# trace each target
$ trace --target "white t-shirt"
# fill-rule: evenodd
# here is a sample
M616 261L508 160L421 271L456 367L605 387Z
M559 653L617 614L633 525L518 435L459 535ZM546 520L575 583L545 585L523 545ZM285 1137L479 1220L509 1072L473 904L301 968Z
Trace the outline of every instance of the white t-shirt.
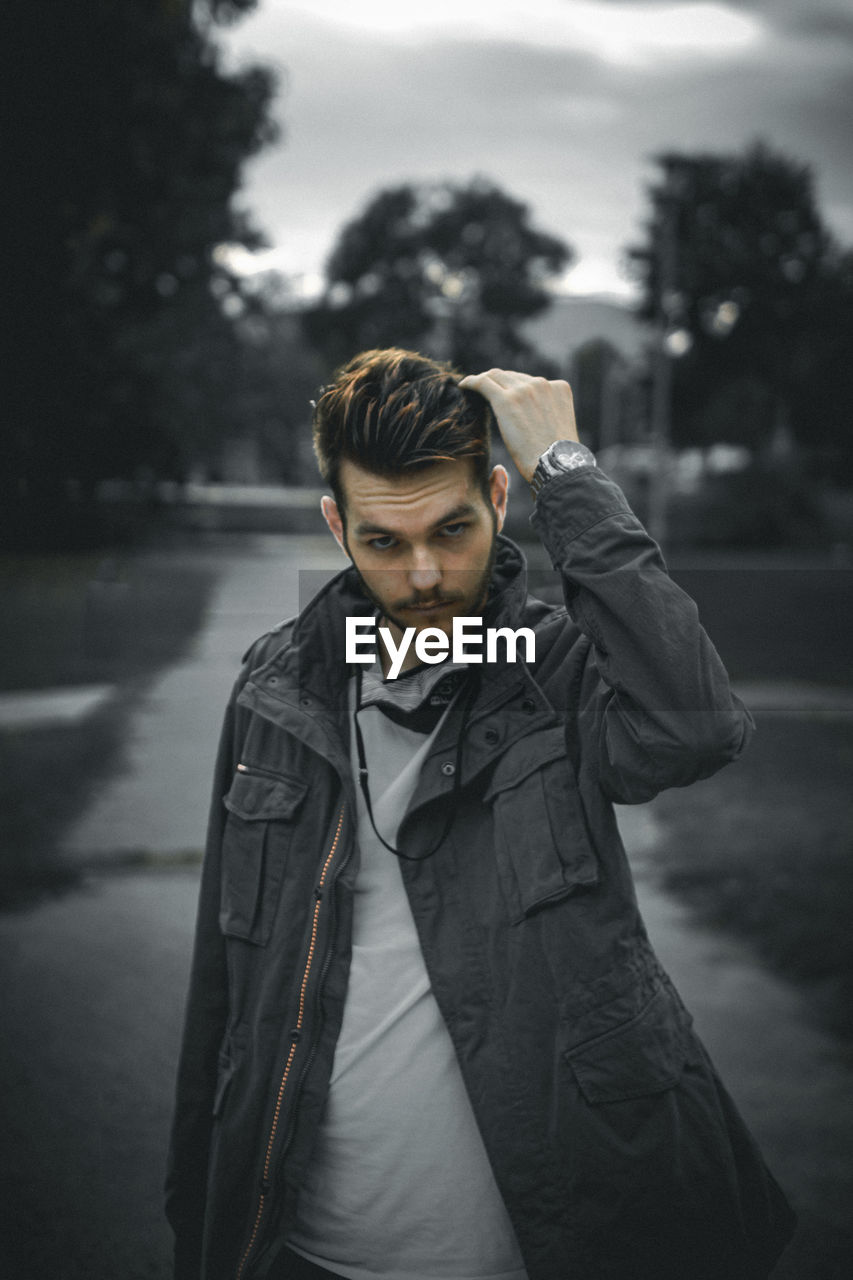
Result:
M355 889L352 959L343 1022L334 1060L328 1102L288 1247L350 1280L527 1280L523 1261L476 1124L449 1034L433 997L397 858L376 839L360 791L357 787L360 864ZM370 794L377 830L392 845L438 725L428 736L392 722L374 705L359 712L369 773Z

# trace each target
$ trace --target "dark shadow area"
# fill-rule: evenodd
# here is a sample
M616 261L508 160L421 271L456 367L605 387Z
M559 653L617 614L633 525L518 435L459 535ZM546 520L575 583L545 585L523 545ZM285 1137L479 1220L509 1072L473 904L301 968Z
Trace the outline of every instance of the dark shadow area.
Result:
M823 557L806 558L796 552L763 553L760 558L752 553L732 549L717 557L699 552L674 554L667 558L671 576L697 603L700 618L734 681L800 681L832 686L853 685L850 638L853 633L853 569L833 566ZM534 592L550 602L561 600L561 588L552 575L538 571L530 576ZM538 556L536 547L526 544L524 549Z
M68 823L80 814L98 786L122 767L122 736L135 701L158 670L181 658L202 622L216 574L214 556L199 546L151 546L134 550L118 549L107 555L4 556L0 564L0 663L3 691L46 691L78 686L112 686L108 699L96 712L68 722L57 721L0 729L0 906L23 905L49 893L61 892L79 882L79 872L65 864L57 852L57 840Z
M95 788L121 767L122 730L126 720L126 706L113 705L88 718L83 724L49 728L0 732L0 909L24 907L78 886L82 877L79 868L68 865L57 851L57 840L68 823L83 810Z
M769 555L762 561L745 559L741 566L732 552L730 564L718 567L695 562L682 566L674 555L670 576L696 601L701 619L734 680L798 680L830 685L853 684L850 637L853 632L853 570L824 563L798 563L796 553Z

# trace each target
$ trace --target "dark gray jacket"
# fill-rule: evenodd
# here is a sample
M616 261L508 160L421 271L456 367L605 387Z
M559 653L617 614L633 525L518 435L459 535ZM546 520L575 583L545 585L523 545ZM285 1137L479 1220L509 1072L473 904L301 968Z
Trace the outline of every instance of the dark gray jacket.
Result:
M696 605L669 578L657 547L631 512L619 488L598 469L550 480L532 518L562 578L567 609L528 597L523 556L502 537L486 624L534 627L537 662L484 664L468 719L459 778L454 777L462 705L454 704L425 762L398 839L416 857L436 843L457 783L455 821L434 857L400 866L436 999L452 1038L470 1099L531 1280L753 1280L764 1277L792 1231L792 1214L692 1030L691 1020L648 942L611 804L644 802L663 789L707 777L738 756L754 727L697 617ZM167 1191L179 1280L253 1280L266 1274L284 1238L322 1113L346 994L357 853L345 693L344 616L373 613L350 569L327 585L294 622L284 624L251 648L229 705L219 754L180 1067Z

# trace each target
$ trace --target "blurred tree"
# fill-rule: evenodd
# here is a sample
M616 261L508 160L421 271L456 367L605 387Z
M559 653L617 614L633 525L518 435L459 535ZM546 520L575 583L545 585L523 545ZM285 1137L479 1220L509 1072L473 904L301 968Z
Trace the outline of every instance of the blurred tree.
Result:
M622 353L606 338L593 338L578 346L572 354L570 377L577 419L584 440L595 450L624 441L623 421L628 385L628 365Z
M392 345L415 346L468 370L500 365L543 371L543 362L518 332L518 324L549 306L547 282L565 268L574 256L567 244L532 227L527 206L480 177L464 185L445 183L400 186L380 191L357 217L344 226L327 264L327 284L320 301L306 312L304 322L309 339L333 365L367 347Z
M242 396L240 419L247 424L248 433L255 442L264 481L292 484L317 481L311 434L311 399L316 396L323 374L318 355L304 338L300 315L289 299L272 297L267 306L237 322L245 352L246 376L241 380Z
M821 293L813 309L804 371L793 387L791 395L791 421L798 438L809 446L814 473L834 484L853 486L853 431L851 427L851 410L853 406L853 251L834 250L827 256Z
M233 204L245 159L275 136L268 112L275 86L270 71L256 66L226 74L211 33L215 23L234 19L253 6L254 0L94 0L84 5L56 6L44 0L30 0L17 27L18 67L10 86L15 124L8 196L19 226L7 342L17 375L14 399L7 403L9 425L4 487L48 510L74 482L85 489L104 476L132 476L142 469L175 474L232 425L243 355L235 320L252 308L220 245L258 246L262 236Z
M672 351L682 356L675 362L673 436L675 444L704 443L722 439L761 448L791 432L802 445L849 449L849 429L839 412L818 418L808 405L831 367L836 381L850 361L851 305L850 269L825 226L818 209L810 169L758 143L740 156L668 153L657 157L661 177L650 188L651 211L644 244L628 249L629 262L642 288L640 315L668 330Z

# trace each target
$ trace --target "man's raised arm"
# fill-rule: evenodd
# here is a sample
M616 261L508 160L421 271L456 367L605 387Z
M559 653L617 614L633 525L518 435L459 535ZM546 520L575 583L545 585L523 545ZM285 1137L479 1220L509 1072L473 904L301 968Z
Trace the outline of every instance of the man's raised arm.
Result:
M569 614L591 643L580 689L579 720L583 747L596 750L600 785L613 801L638 804L669 786L682 786L711 775L741 753L755 726L750 714L731 690L725 668L700 622L695 602L671 580L659 548L630 509L620 487L592 464L552 475L540 487L531 520L561 575ZM569 385L498 369L463 380L462 385L485 396L492 406L503 439L520 474L529 484L542 454L557 440L579 441Z

